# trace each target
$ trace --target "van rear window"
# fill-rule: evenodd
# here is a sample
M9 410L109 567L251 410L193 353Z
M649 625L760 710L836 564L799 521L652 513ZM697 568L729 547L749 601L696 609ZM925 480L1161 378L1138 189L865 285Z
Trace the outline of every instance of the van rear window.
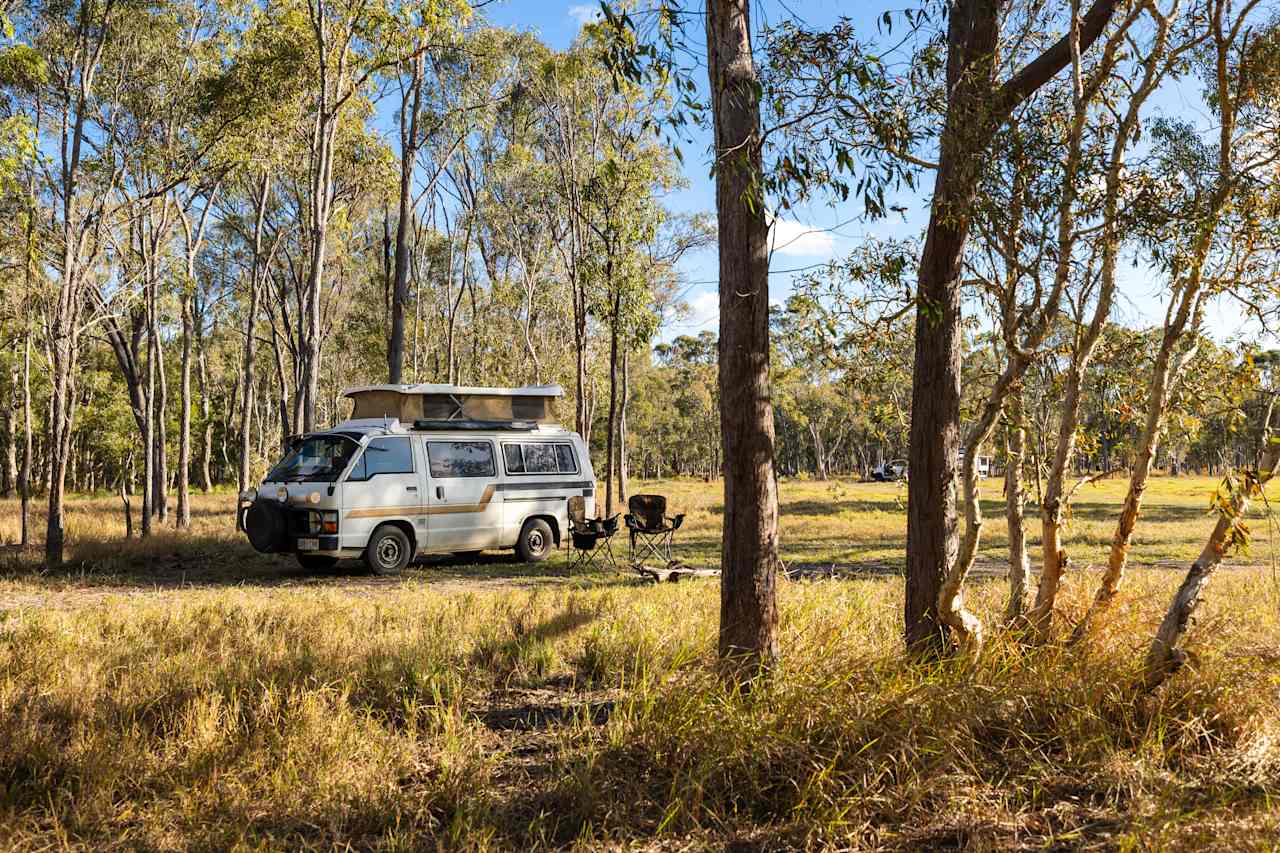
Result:
M505 467L508 474L573 474L578 472L576 455L572 446L567 443L503 443L503 450Z

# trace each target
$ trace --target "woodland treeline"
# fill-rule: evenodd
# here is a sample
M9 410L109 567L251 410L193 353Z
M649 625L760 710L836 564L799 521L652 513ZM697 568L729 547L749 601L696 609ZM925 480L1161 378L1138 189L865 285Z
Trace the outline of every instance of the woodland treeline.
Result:
M909 458L906 635L913 647L980 646L984 627L963 607L963 588L982 530L976 457L996 456L1010 510L1011 622L1053 636L1056 593L1069 566L1065 509L1088 477L1130 477L1098 613L1116 596L1152 468L1253 472L1225 480L1220 527L1195 571L1203 581L1242 531L1239 518L1271 471L1272 354L1208 327L1210 306L1229 304L1247 330L1268 329L1275 313L1280 32L1272 10L1256 0L924 2L860 26L847 19L820 30L790 16L753 27L745 1L628 12L610 7L564 52L486 21L484 3L382 0L64 0L7 5L0 66L0 261L5 283L0 315L0 486L47 500L46 559L62 560L65 490L139 491L144 536L158 524L188 524L190 489L252 484L287 436L325 426L342 415L341 388L376 381L565 385L563 419L589 437L610 508L626 497L628 475L725 477L726 496L721 654L761 666L776 653L777 475L863 475L884 459ZM852 203L867 221L897 222L917 195L931 198L926 232L873 240L769 293L769 221L801 204ZM719 251L719 334L674 335L692 286L679 272L688 252ZM677 214L668 202L689 169L711 164L717 188L715 213ZM1043 570L1034 589L1026 529L1038 514ZM1177 638L1164 637L1153 671L1168 671ZM1134 299L1159 306L1129 313Z

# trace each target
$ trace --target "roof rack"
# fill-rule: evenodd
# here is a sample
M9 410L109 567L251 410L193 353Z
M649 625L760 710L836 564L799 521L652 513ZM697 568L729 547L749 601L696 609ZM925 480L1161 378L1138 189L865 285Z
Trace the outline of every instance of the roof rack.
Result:
M528 432L537 430L539 426L538 422L523 420L473 420L451 419L418 419L413 422L414 429L425 431L457 431L461 430L474 431L517 431Z

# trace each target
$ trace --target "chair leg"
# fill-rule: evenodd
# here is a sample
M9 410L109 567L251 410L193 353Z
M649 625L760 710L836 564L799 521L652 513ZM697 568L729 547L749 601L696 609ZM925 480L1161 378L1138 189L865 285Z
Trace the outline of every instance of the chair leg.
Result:
M642 534L640 539L642 552L641 561L645 558L651 557L663 565L667 562L664 558L661 538L654 536L647 536Z

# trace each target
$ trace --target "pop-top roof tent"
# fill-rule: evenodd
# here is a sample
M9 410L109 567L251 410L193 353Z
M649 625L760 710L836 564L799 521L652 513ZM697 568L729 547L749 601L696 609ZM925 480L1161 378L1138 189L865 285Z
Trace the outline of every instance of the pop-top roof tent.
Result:
M344 390L342 395L353 400L352 419L379 418L397 419L403 423L432 422L499 422L520 421L538 423L554 423L553 401L563 395L563 390L559 385L527 386L519 388L475 387L441 384L388 384L356 387Z

